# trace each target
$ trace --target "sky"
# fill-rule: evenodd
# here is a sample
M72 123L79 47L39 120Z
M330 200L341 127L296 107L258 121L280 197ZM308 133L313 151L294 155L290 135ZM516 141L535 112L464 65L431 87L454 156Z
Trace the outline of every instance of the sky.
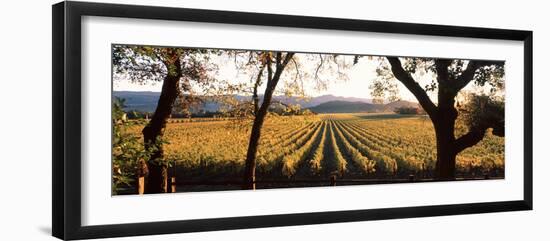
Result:
M353 56L345 56L339 57L342 63L349 64L344 68L340 68L345 77L343 78L338 75L336 70L337 65L332 62L327 62L320 71L319 78L326 84L326 88L319 89L313 76L314 70L318 67L318 62L317 55L295 54L300 66L300 71L309 75L302 77L304 85L305 95L311 97L323 95L330 95L347 97L372 98L369 87L377 77L376 70L384 59L362 57L358 63L353 65ZM232 58L220 56L211 57L211 62L218 66L217 72L211 74L217 79L225 80L231 83L250 83L251 77L255 74L244 71L238 71ZM162 86L162 82L158 82L154 83L149 81L147 85L137 84L122 78L115 76L113 86L114 91L149 91L160 92ZM393 81L398 84L399 92L399 97L403 100L417 102L415 98L405 86L398 81ZM285 81L289 82L294 75L295 67L289 64L286 70L291 73L284 75L278 85L277 89L280 90L284 89ZM420 76L415 74L414 79L423 86L430 82L433 76L427 75ZM435 92L428 95L435 101ZM265 83L260 88L260 95L265 88ZM465 89L471 89L475 87L470 86Z

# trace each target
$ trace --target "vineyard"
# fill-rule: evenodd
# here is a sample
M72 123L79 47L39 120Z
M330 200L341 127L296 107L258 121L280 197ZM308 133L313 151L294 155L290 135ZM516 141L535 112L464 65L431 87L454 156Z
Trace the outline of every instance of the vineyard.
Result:
M348 179L391 179L406 178L412 175L418 178L432 178L436 158L435 137L432 124L427 117L390 114L328 114L309 116L289 116L269 117L262 131L262 136L258 153L257 178L270 180L327 179L332 176ZM188 122L190 121L169 120L164 137L168 143L165 147L166 156L174 164L171 170L179 180L197 181L202 180L236 180L241 179L250 131L249 125L230 120ZM459 154L457 158L457 177L470 178L487 176L496 177L504 177L504 138L491 135L489 131L483 141ZM135 125L129 130L139 136L142 125Z

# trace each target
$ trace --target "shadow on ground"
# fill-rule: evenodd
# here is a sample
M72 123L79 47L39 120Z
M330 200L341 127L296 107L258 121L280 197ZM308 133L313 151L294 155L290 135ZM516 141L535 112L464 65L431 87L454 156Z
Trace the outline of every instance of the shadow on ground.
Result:
M49 236L52 235L52 229L51 227L41 226L43 227L38 227L38 229L40 232Z

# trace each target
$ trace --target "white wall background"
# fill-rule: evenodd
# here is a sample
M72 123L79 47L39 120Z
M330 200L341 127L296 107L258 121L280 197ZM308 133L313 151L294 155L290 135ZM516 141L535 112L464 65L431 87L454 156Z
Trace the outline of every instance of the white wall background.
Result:
M523 239L544 240L550 237L547 228L550 217L550 190L546 174L550 168L550 163L545 154L546 135L550 134L547 122L549 80L546 72L548 60L545 55L550 53L550 26L544 1L516 1L512 2L463 0L455 2L429 1L359 1L355 0L315 1L280 0L268 2L255 0L169 0L160 1L144 0L121 0L112 2L159 5L174 5L196 8L318 16L457 25L534 30L534 130L534 211L455 216L317 225L155 236L123 238L117 240L231 240L235 239L246 240L337 240L343 238L354 240L374 239L391 240L439 240L443 237L447 240L516 240ZM50 236L51 228L51 6L55 1L28 0L5 2L0 9L1 27L0 44L0 164L0 240L55 240Z

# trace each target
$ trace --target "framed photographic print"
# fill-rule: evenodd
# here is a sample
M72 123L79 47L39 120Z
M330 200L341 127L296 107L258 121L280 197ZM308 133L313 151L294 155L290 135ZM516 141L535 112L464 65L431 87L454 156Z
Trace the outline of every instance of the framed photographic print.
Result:
M526 31L284 15L66 1L53 5L53 235L62 239L79 239L328 223L523 210L532 210L532 31Z

